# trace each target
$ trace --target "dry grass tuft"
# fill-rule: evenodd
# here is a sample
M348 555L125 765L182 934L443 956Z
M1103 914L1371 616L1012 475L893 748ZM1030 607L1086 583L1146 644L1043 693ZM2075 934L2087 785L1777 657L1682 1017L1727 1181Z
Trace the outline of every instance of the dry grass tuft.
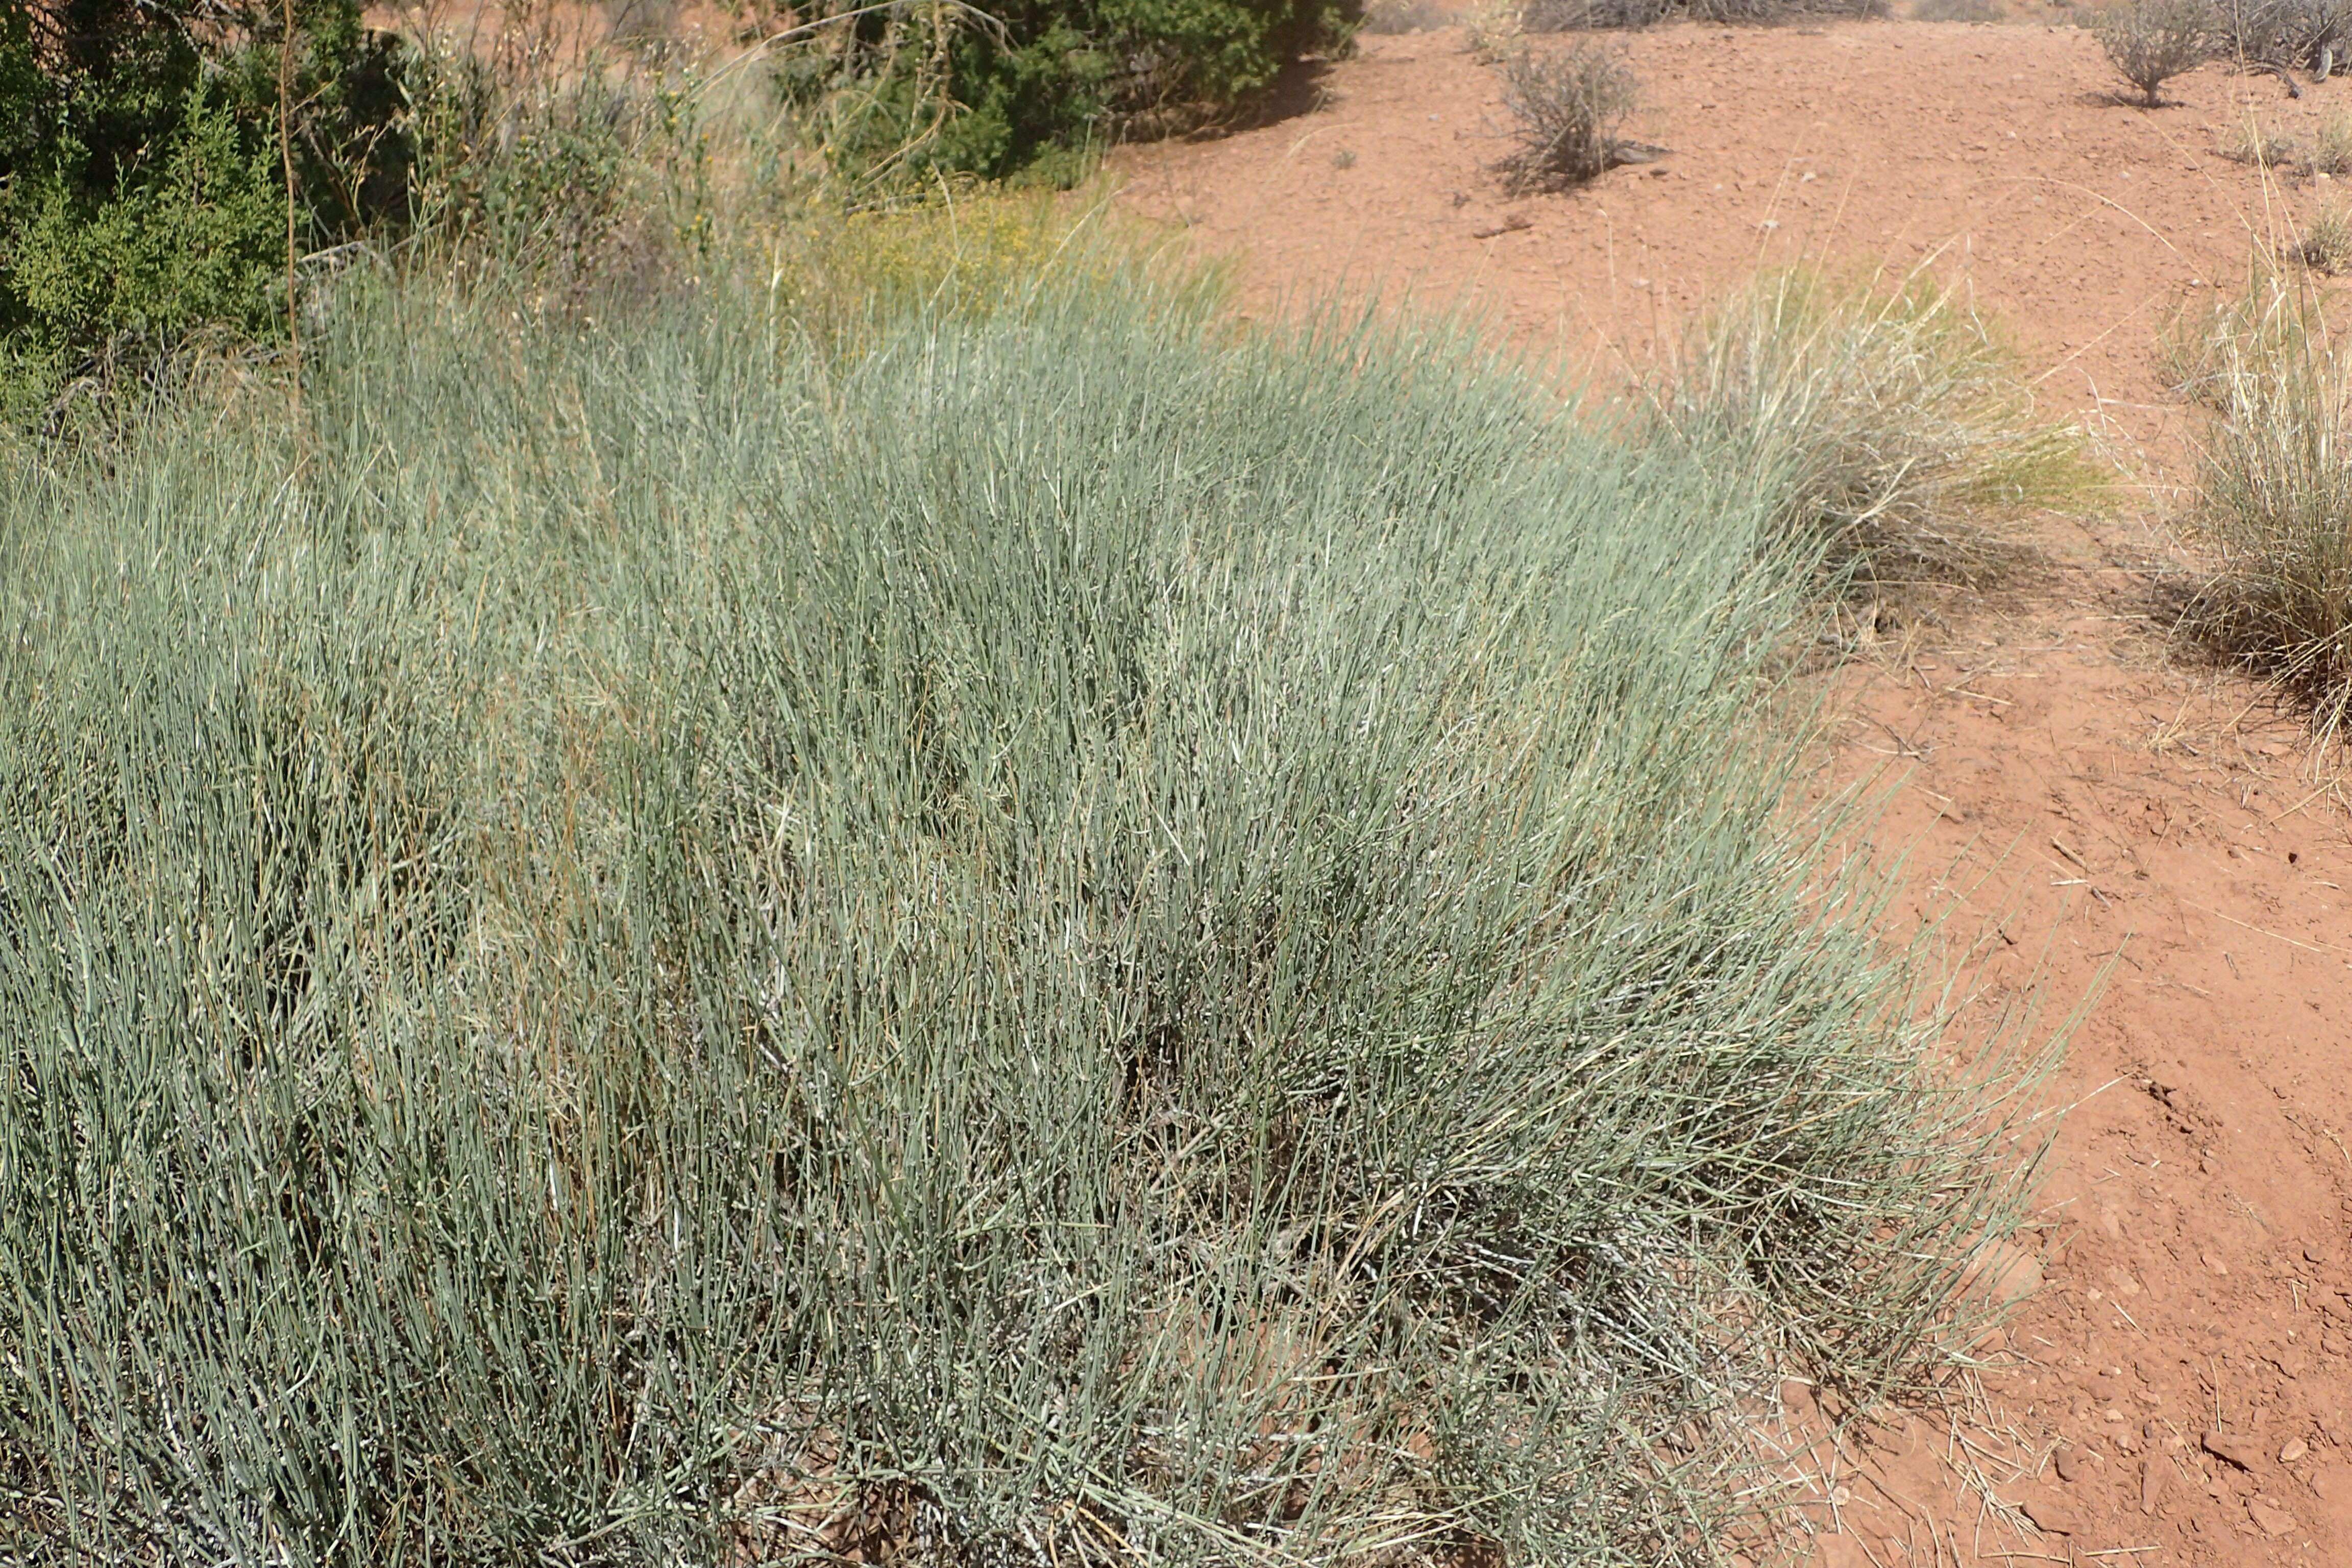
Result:
M2268 170L2300 173L2312 163L2300 141L2291 136L2272 132L2249 124L2232 127L2215 146L2215 153L2231 162Z
M1874 592L1910 582L1987 584L2018 563L2021 552L1993 525L2000 514L2095 489L2099 479L2081 456L2078 433L2041 420L2014 355L1970 303L1917 274L1892 291L1802 268L1763 277L1702 324L1657 404L1678 438L1733 457L1734 466L1780 496L1780 526L1814 544L1832 571L1853 574Z
M2295 257L2315 270L2334 278L2352 271L2352 215L2341 204L2330 203L2319 206L2310 218L2295 248Z
M2352 379L2315 289L2265 269L2258 271L2243 296L2201 321L2201 334L2182 333L2198 368L2193 395L2211 414L2211 428L2200 452L2201 485L2193 529L2212 555L2205 579L2186 605L2181 629L2225 662L2266 677L2310 710L2323 732L2340 731L2352 707ZM2347 226L2336 213L2331 233L2340 239Z
M2332 118L2322 126L2316 136L2313 165L2317 172L2328 174L2331 177L2352 174L2352 118L2339 114Z

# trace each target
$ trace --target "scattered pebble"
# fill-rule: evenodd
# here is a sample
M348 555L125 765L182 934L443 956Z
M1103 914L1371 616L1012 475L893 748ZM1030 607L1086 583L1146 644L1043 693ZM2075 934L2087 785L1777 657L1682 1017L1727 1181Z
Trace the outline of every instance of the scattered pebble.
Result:
M2060 1478L2070 1484L2078 1480L2087 1466L2082 1450L2070 1447L2061 1447L2054 1455L2053 1462Z
M2257 1500L2249 1503L2249 1514L2255 1523L2267 1536L2277 1537L2292 1533L2298 1528L2296 1520L2285 1511L2263 1501Z
M2046 1533L2073 1535L2079 1532L2079 1522L2072 1509L2057 1500L2046 1498L2032 1498L2020 1504L2021 1510L2036 1527Z
M2309 1452L2308 1447L2305 1441L2299 1437L2291 1439L2281 1448L2278 1458L2281 1463L2291 1465L2302 1460Z
M2165 1493L2169 1477L2169 1465L2159 1457L2151 1454L2143 1465L2141 1487L2141 1507L2143 1513L2154 1516Z
M2033 1292L2042 1283L2043 1270L2040 1258L2023 1248L2006 1242L1996 1241L1990 1243L1968 1263L1961 1275L1960 1289L1962 1295L1983 1293L2000 1302L2013 1302Z

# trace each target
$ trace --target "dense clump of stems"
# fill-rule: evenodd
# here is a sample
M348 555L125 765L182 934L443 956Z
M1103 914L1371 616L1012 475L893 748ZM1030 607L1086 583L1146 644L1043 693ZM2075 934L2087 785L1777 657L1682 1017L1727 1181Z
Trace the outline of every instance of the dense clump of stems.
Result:
M2012 1166L2000 1103L1924 1045L1910 969L1872 940L1870 884L1825 852L1840 824L1791 811L1806 737L1775 662L1819 579L1749 472L1587 431L1453 340L1385 327L1247 335L1092 263L981 313L908 310L818 343L722 276L587 323L481 287L353 282L313 336L307 395L161 409L117 449L19 448L0 504L0 1525L20 1560L193 1563L922 1561L1001 1563L1701 1560L1739 1504L1724 1414L1780 1365L1875 1391L1931 1367L1968 1248L2001 1227Z

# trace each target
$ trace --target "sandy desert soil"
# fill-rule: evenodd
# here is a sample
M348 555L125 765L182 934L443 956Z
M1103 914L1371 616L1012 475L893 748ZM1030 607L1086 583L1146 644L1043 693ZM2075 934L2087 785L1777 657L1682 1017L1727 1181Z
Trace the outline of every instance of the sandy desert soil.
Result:
M1900 781L1875 844L1907 858L1899 921L1954 915L1953 929L1990 931L1989 998L2038 977L2055 1013L2090 998L2049 1099L2067 1111L2040 1198L2038 1279L1955 1405L1825 1436L1802 1385L1783 1389L1811 1465L1816 1560L1827 1565L2352 1563L2352 821L2334 754L2251 684L2173 657L2153 591L2173 542L2193 424L2161 391L2154 335L2167 310L2244 280L2253 247L2286 236L2330 187L2270 182L2213 151L2233 124L2304 133L2352 107L2352 85L2305 89L2210 68L2174 84L2175 108L2120 107L2095 41L2072 26L1870 22L1766 30L1675 26L1624 40L1647 97L1633 134L1675 151L1573 195L1507 200L1488 166L1498 153L1496 81L1453 29L1378 37L1325 73L1312 110L1223 139L1130 148L1117 156L1128 206L1206 253L1238 258L1244 310L1270 314L1345 288L1465 304L1524 347L1564 352L1601 382L1635 373L1661 335L1740 273L1782 259L1932 267L2011 325L2053 410L2083 421L2124 477L2103 512L2037 524L2047 563L2000 594L1909 603L1866 625L1844 667L1840 774Z

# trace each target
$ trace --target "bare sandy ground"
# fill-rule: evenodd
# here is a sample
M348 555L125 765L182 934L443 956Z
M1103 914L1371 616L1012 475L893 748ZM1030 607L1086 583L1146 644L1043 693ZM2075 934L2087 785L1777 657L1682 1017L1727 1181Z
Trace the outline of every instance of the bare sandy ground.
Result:
M1843 777L1900 780L1874 847L1906 858L1898 924L1953 915L1952 929L1988 931L1987 1005L2038 981L2053 1016L2090 998L2050 1101L2067 1110L2037 1215L2047 1265L1954 1406L1828 1437L1799 1386L1786 1391L1811 1476L1819 1561L1830 1564L2344 1563L2352 1549L2352 834L2340 766L2250 682L2184 665L2168 652L2149 569L2181 557L2172 534L2195 424L2161 389L2154 338L2167 312L2243 282L2255 248L2288 236L2332 188L2271 182L2213 152L2232 125L2308 134L2352 104L2352 86L2313 87L2291 102L2278 80L2207 69L2174 84L2175 108L2120 107L2095 43L2071 26L1881 22L1764 30L1675 26L1623 40L1646 92L1634 134L1674 152L1573 195L1508 200L1488 167L1500 152L1496 75L1465 53L1459 29L1377 38L1328 72L1312 111L1223 139L1129 148L1117 156L1128 208L1204 253L1238 258L1244 310L1272 314L1344 288L1470 308L1526 349L1564 354L1601 384L1636 373L1661 338L1738 276L1782 260L1931 268L2010 324L2052 410L2083 421L2124 477L2107 510L2039 523L2048 564L2000 595L1911 603L1872 629L1838 677L1850 701L1836 766Z

